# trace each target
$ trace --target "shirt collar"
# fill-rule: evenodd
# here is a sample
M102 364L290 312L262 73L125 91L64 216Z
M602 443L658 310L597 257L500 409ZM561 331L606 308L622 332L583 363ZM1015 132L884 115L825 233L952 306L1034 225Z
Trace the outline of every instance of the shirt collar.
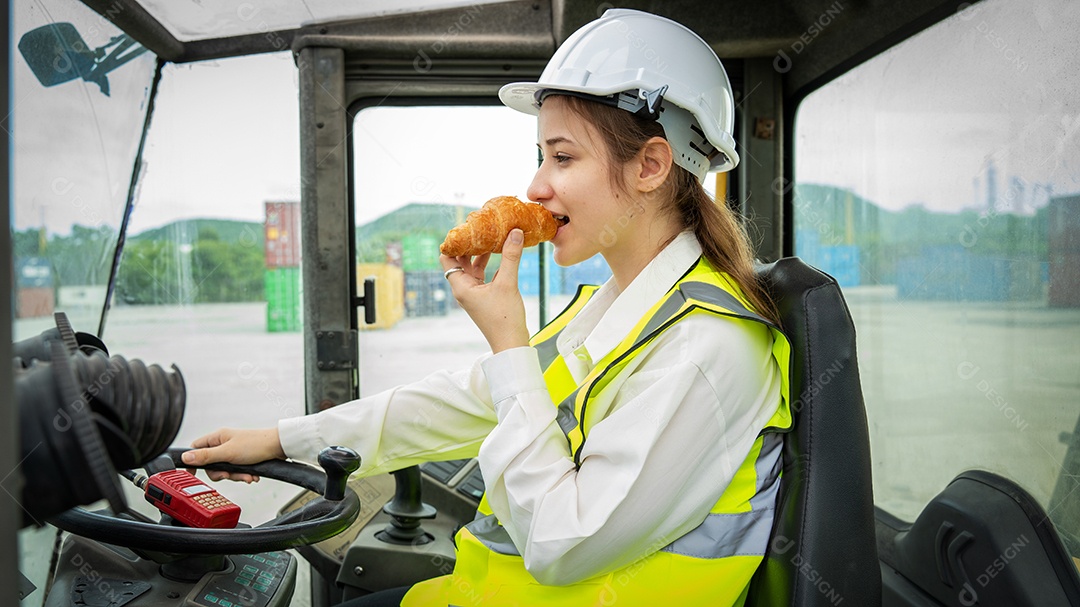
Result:
M557 341L557 348L562 356L574 356L573 352L583 344L593 362L600 360L615 348L652 306L663 297L701 255L702 249L692 232L681 232L646 266L623 292L619 292L613 278L608 280L593 296L577 316L569 322Z

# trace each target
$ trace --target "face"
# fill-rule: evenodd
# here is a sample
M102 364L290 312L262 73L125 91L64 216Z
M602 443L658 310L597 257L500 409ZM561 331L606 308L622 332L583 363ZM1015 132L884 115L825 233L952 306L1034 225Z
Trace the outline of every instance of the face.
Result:
M581 118L570 110L562 98L556 96L547 98L541 108L538 124L538 144L543 156L543 160L527 192L528 198L541 203L556 216L565 216L568 222L561 226L553 240L555 262L563 266L573 265L600 253L610 262L635 242L632 233L635 223L634 218L641 205L632 203L622 191L614 185L605 146L599 134Z

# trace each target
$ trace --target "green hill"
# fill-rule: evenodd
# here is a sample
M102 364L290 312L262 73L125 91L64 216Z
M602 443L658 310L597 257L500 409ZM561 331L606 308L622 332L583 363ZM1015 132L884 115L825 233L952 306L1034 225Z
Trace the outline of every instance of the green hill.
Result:
M797 234L806 230L816 231L822 244L832 245L845 244L858 244L862 241L879 239L883 226L891 225L894 214L859 196L848 190L829 185L811 184L798 184L795 189L794 204L794 217Z
M794 216L796 253L807 258L814 258L818 248L840 245L858 246L864 283L892 284L896 279L896 264L899 260L921 257L928 249L965 251L969 255L1026 258L1047 261L1047 210L1041 208L1033 215L1021 215L1004 210L990 213L967 209L952 213L936 212L914 204L898 211L886 210L844 188L817 184L799 184L795 189Z
M441 236L464 220L465 216L477 208L437 203L411 203L356 228L357 247L360 253L360 261L383 262L385 246L388 242L400 241L404 235L415 233L428 233ZM260 222L219 219L197 218L176 221L157 228L149 229L129 237L128 242L168 241L176 243L193 243L202 239L218 240L230 244L243 244L261 249L264 241L264 228Z
M261 249L264 242L264 231L262 223L258 222L218 219L197 218L176 221L157 228L146 230L128 238L128 242L165 240L181 243L192 243L200 239L200 233L204 237L216 235L216 239L232 244L254 245Z
M401 240L407 234L426 233L436 235L441 239L451 228L461 223L468 214L477 208L437 203L411 203L356 228L357 257L360 262L382 263L385 259L385 251L388 243Z
M450 229L463 221L466 215L478 208L436 203L410 203L357 228L357 241L379 236L388 232L409 233L418 233L427 232L443 235Z

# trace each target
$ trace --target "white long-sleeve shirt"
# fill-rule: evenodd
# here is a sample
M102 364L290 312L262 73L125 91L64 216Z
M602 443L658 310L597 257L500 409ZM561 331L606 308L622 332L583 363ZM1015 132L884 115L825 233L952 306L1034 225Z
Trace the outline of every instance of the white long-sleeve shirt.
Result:
M438 372L418 382L347 403L315 415L283 420L278 424L282 447L289 458L313 461L321 448L338 443L359 451L363 475L387 472L417 463L477 456L492 509L522 555L527 569L541 584L568 584L623 567L673 541L700 524L732 479L757 436L779 405L780 371L771 357L771 337L763 324L723 319L710 314L694 314L672 325L631 360L632 373L623 374L591 406L605 407L602 420L590 429L582 451L580 468L576 468L565 436L555 419L557 410L546 389L535 349L526 346L479 358L471 368L457 373ZM555 345L578 382L614 347L701 255L700 245L690 233L683 233L665 248L621 294L610 279L561 333Z

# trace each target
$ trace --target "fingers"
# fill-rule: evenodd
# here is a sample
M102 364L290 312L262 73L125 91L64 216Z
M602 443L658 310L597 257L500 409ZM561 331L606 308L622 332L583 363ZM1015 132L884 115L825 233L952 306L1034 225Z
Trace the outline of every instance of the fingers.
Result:
M232 431L228 429L221 429L197 439L192 444L193 450L183 453L181 457L184 463L199 466L220 462L228 462L232 460L228 443L232 437ZM243 473L235 473L213 470L205 470L207 477L213 481L229 480L239 482L250 483L259 481L259 476ZM195 470L189 469L193 474Z
M206 470L207 477L213 481L229 480L237 482L251 483L255 483L259 482L260 478L259 476L242 473L233 473L221 471L210 470Z
M501 262L495 279L512 284L516 287L518 280L518 269L522 254L523 248L523 232L519 229L512 229L503 247Z
M194 466L204 466L211 463L229 461L229 459L226 453L227 449L225 446L216 446L212 447L198 448L183 453L181 457L182 461L186 464Z
M193 441L191 445L194 448L204 448L217 446L228 440L227 434L230 433L228 429L223 428L198 438Z
M223 428L194 440L192 444L193 449L182 454L181 458L183 463L194 466L204 466L211 463L222 462L229 462L233 460L231 453L232 449L229 442L233 437L233 430Z
M444 270L449 270L453 268L462 268L464 274L467 274L477 280L479 285L484 283L486 267L491 257L492 253L489 252L475 257L464 256L456 257L440 256L440 262ZM446 279L452 278L453 274L449 274Z
M486 253L473 259L474 272L471 274L483 281L487 264L491 257L491 253Z

